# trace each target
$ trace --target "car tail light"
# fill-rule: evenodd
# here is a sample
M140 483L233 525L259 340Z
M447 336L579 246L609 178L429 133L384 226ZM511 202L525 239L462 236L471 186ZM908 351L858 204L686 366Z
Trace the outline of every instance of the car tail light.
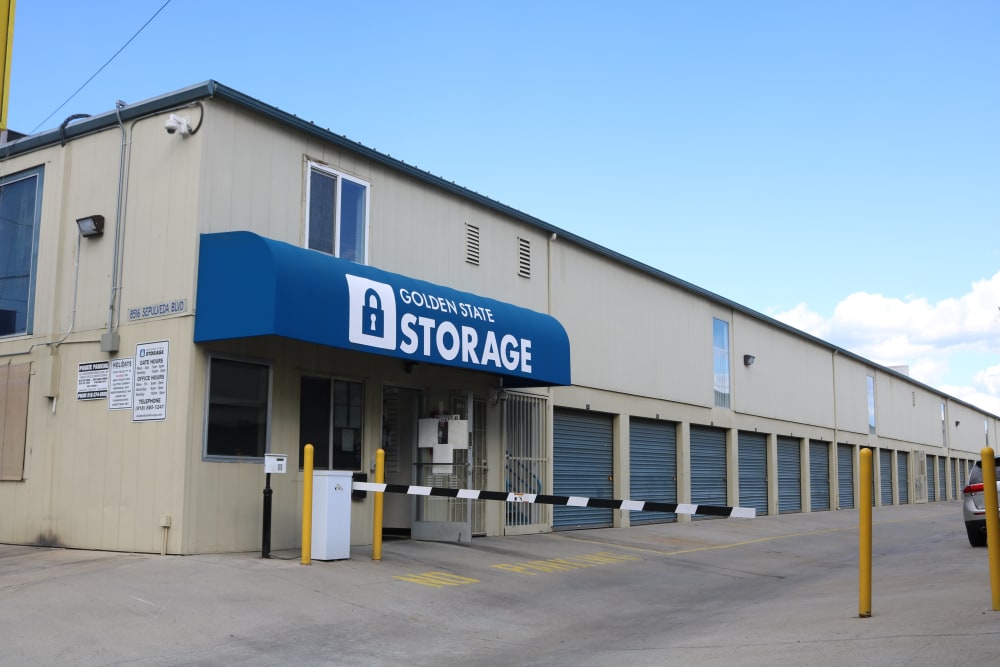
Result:
M981 483L966 486L963 490L963 494L969 494L983 492L984 490L984 485Z

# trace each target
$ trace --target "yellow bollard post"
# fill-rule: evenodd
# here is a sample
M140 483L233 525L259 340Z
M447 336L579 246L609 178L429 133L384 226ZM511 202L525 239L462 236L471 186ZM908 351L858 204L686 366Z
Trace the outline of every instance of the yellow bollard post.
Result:
M987 545L993 610L1000 611L1000 515L998 515L998 499L995 457L994 450L990 447L986 447L981 450L984 494L984 501L986 516Z
M871 600L872 572L872 491L873 477L872 452L870 448L862 448L860 452L859 509L859 617L864 618L871 617L872 604Z
M303 461L303 483L301 557L301 564L306 565L311 564L312 515L313 495L313 482L314 448L312 444L306 444L304 448Z
M375 492L374 501L373 542L372 558L376 561L380 561L382 557L383 506L384 496L383 492ZM376 453L375 483L380 484L384 484L384 470L385 450L380 448Z

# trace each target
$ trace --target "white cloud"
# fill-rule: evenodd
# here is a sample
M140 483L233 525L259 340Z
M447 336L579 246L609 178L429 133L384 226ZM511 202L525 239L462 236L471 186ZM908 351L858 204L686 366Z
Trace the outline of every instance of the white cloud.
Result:
M1000 356L1000 271L988 279L974 282L967 294L933 303L920 297L893 298L862 292L849 295L836 306L832 317L826 318L810 309L803 302L791 309L770 314L776 319L886 366L909 366L911 377L995 414L1000 414L1000 365L994 363Z

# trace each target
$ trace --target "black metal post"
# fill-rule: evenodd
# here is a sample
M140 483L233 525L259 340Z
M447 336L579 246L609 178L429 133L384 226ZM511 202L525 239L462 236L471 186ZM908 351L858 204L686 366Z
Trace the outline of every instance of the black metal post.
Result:
M272 502L272 490L270 487L270 479L271 473L266 473L266 480L263 492L264 499L263 504L262 549L262 558L270 558L271 524Z

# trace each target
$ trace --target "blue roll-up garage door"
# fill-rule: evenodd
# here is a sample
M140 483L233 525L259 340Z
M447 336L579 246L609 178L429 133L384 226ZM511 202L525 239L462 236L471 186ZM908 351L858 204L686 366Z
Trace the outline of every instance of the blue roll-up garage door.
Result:
M726 459L725 430L700 426L692 426L690 430L690 451L691 467L690 474L692 503L719 506L727 506ZM694 519L713 518L695 514Z
M810 507L812 511L819 511L830 510L830 465L829 461L830 451L829 443L817 440L811 440L809 444L810 460Z
M905 504L909 503L908 494L908 481L909 461L908 452L897 451L897 473L898 495L900 504Z
M928 502L936 502L936 491L935 468L935 457L931 455L927 455L926 458L927 482L928 498Z
M854 478L853 465L853 446L848 444L838 444L837 448L838 466L838 480L839 508L844 509L852 508L855 506L854 497L854 486L853 482Z
M556 409L553 415L553 463L554 495L602 498L613 498L613 416L605 414L583 411ZM606 527L612 524L613 509L577 507L555 505L553 509L553 525L555 529L589 528Z
M800 443L798 439L779 436L777 440L778 472L779 513L801 512L801 462Z
M958 478L958 469L959 461L955 458L951 458L951 468L952 490L951 499L957 499L959 487Z
M767 465L767 436L763 434L746 432L740 432L738 438L739 490L739 507L755 507L758 516L767 514L768 508Z
M879 476L881 488L881 505L887 506L892 504L892 480L891 451L884 449L879 449Z
M939 472L938 477L940 489L939 494L942 500L947 500L947 488L946 465L946 457L938 457L938 468Z
M639 419L630 419L630 499L637 500L673 503L677 503L676 436L677 428L676 423ZM676 514L657 512L630 512L630 522L634 524L676 521Z

